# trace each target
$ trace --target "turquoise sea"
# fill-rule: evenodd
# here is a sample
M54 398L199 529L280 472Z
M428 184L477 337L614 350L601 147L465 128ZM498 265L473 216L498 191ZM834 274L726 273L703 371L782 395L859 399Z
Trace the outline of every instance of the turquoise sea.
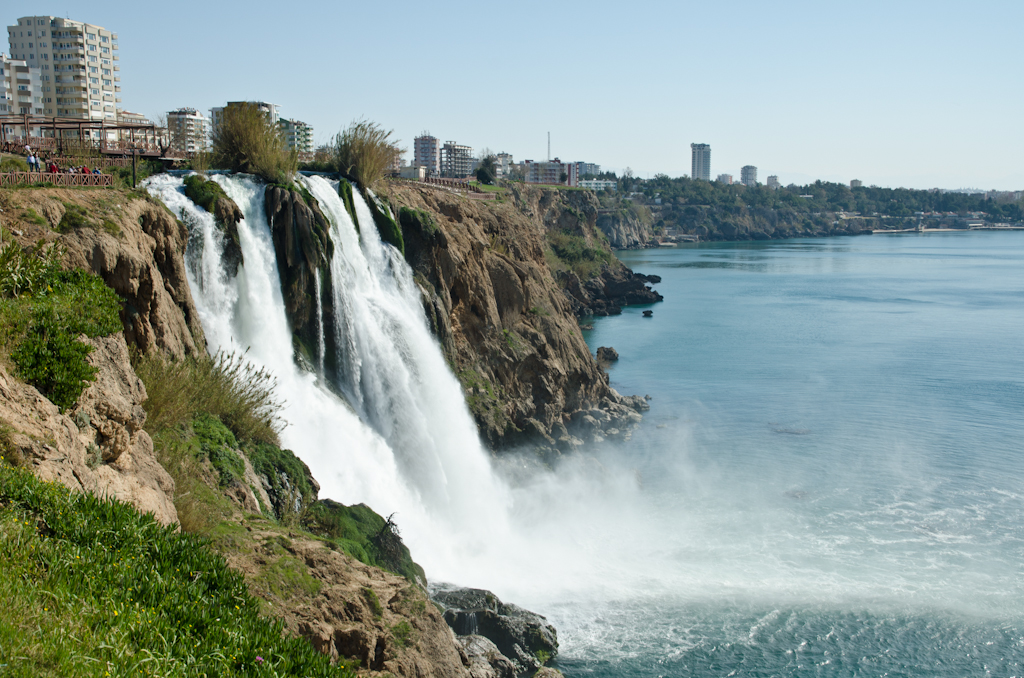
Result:
M590 347L613 346L621 359L609 368L612 385L623 394L650 394L651 410L632 440L598 456L607 468L622 466L636 478L627 509L611 510L592 557L609 554L605 582L595 595L566 592L544 610L559 628L563 651L558 664L567 676L1022 676L1024 660L1024 233L972 232L713 244L619 253L635 271L661 276L662 304L625 310L621 316L595 319L585 336Z

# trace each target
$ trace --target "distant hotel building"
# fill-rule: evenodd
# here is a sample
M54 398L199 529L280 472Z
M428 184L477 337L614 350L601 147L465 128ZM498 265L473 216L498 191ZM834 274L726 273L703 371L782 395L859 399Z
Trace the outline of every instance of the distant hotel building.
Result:
M167 125L171 148L184 153L192 153L210 150L211 142L211 119L192 108L181 108L167 113Z
M442 177L451 178L463 178L469 175L472 170L472 147L460 145L452 141L448 141L441 147L440 158L440 171Z
M778 179L777 175L771 175L767 177L767 182L766 184L769 189L775 190L780 189L781 185Z
M733 183L733 176L729 174L719 174L716 179L717 182L729 185Z
M851 189L856 188L862 187L862 185L863 185L861 180L853 179L855 180L851 180L850 185Z
M580 177L588 175L597 175L601 173L600 165L593 163L577 162L577 172Z
M439 139L430 135L426 132L414 139L414 156L413 165L425 167L427 176L432 177L436 177L440 175L441 169L441 145Z
M24 62L30 71L38 68L39 85L34 89L27 83L18 83L25 88L14 91L30 92L14 101L15 113L78 118L88 120L116 120L121 88L117 36L103 27L53 16L32 16L19 19L17 25L8 26L8 34L11 57Z
M710 169L711 147L707 144L703 144L691 143L692 155L692 162L691 177L694 179L700 179L706 181L710 181Z
M741 183L747 186L755 186L757 183L757 167L749 165L741 168Z

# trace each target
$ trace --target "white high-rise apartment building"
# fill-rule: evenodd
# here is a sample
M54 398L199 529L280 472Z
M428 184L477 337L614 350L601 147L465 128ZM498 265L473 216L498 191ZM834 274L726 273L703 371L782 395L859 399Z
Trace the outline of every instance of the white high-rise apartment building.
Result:
M313 131L313 127L308 124L297 120L287 119L281 119L279 122L279 127L284 137L286 147L290 150L294 150L301 154L311 154L314 152Z
M439 139L430 135L431 134L425 132L414 139L414 155L413 166L425 166L427 176L436 177L440 175L441 167L441 144Z
M13 59L5 55L0 54L0 114L43 115L43 99L41 73L39 69L29 67L25 61Z
M19 18L17 25L7 26L11 57L24 61L30 69L40 69L39 107L33 102L32 113L40 115L116 121L121 89L117 34L99 26L54 16L31 16Z
M700 179L706 181L710 181L710 167L711 149L710 145L701 143L691 143L692 156L691 171L691 177L694 179Z
M167 125L171 148L180 152L191 153L209 151L211 144L211 124L209 118L193 108L183 108L167 113Z

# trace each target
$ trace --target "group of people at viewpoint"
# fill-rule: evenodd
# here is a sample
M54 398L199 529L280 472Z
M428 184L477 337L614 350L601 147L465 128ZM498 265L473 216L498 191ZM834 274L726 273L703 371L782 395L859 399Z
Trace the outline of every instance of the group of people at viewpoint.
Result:
M96 168L91 169L85 165L75 166L64 169L58 166L55 160L51 160L47 163L46 172L51 173L95 174L101 174L100 170ZM41 165L41 160L38 153L34 153L29 145L25 145L26 159L29 166L29 171L34 172L42 172Z

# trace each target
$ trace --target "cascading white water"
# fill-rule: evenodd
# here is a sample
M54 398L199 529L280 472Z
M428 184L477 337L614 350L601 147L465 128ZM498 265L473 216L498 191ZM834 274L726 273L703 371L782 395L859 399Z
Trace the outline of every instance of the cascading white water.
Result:
M317 376L300 369L295 363L270 229L265 217L262 185L247 176L213 176L246 215L238 228L244 262L233 279L228 279L220 260L223 242L212 216L184 197L181 179L163 176L152 179L148 187L175 212L184 210L195 232L188 251L190 284L211 351L248 351L247 358L270 370L278 379L278 392L285 401L283 444L299 453L321 485L321 495L349 504L364 502L383 515L394 513L408 545L431 577L475 582L469 557L487 551L496 534L505 533L509 493L491 470L459 388L427 326L411 272L397 251L380 241L368 207L356 192L356 208L362 227L360 237L333 185L317 176L303 181L329 217L335 252L331 265L344 383L339 385L352 402L352 408L317 383Z

